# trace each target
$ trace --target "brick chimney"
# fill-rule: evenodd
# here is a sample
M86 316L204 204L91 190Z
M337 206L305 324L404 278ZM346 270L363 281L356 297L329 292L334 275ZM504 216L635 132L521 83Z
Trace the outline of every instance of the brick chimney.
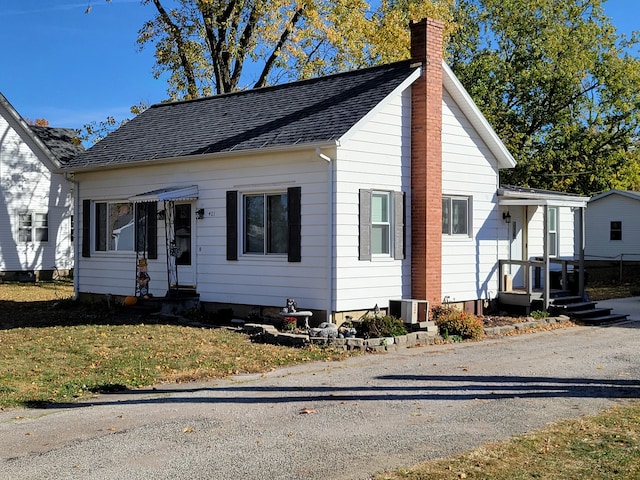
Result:
M411 53L412 63L422 65L422 74L412 86L411 143L411 264L412 299L427 299L432 306L439 305L442 301L441 292L442 264L442 93L443 23L432 19L410 23L411 37Z

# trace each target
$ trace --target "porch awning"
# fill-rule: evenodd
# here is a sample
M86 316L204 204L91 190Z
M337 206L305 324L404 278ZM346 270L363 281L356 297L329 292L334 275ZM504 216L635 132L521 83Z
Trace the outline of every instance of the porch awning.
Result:
M191 185L193 186L169 187L155 190L129 197L129 200L134 203L165 201L185 201L198 199L198 185Z
M498 190L498 204L504 206L515 206L519 205L526 206L547 206L586 207L590 197L585 197L577 195L537 189L509 186L501 186Z

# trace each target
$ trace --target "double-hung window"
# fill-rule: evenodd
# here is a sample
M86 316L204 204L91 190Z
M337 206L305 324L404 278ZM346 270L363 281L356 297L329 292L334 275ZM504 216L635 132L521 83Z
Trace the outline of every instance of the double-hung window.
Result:
M548 207L547 221L548 233L548 255L555 258L558 254L558 207Z
M610 224L610 240L615 241L622 240L622 221L611 221Z
M389 192L372 192L371 199L371 255L390 255L391 237L391 228L390 201L390 196Z
M442 201L442 233L445 235L454 235L469 236L470 228L470 221L471 201L470 197L462 196L443 196Z
M404 242L405 238L404 217L404 193L397 191L383 191L363 189L359 193L359 260L368 260L386 258L392 258L397 260L404 259Z
M129 202L95 202L95 251L134 251L134 242L135 234L133 210L133 204Z
M20 243L37 242L48 242L48 213L41 213L23 212L18 215L18 239Z

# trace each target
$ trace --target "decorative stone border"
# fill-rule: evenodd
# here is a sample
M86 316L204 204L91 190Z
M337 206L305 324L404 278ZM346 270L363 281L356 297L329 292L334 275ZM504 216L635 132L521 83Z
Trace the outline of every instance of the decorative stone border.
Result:
M561 315L556 317L548 317L536 320L530 317L525 321L523 322L500 326L485 328L484 331L486 336L496 336L507 335L516 332L521 332L526 330L530 330L556 324L564 324L572 322L569 317L564 315Z
M275 326L267 324L247 323L237 320L236 324L240 330L255 337L260 337L263 342L289 346L300 347L307 345L325 345L348 350L357 350L371 352L382 352L404 348L447 343L443 337L432 332L418 331L395 337L365 339L361 338L334 338L310 337L306 334L292 333L278 331ZM557 317L549 317L537 320L529 317L526 321L509 325L484 328L485 336L492 337L519 333L551 325L571 323L569 317L562 315Z

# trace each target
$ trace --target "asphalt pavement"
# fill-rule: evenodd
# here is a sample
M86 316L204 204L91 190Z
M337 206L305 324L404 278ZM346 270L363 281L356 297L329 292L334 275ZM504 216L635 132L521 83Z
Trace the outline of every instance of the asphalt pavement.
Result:
M471 342L410 348L382 354L367 354L339 362L320 362L276 370L265 375L244 375L210 383L161 385L156 388L101 395L89 401L46 409L15 409L0 412L0 479L231 479L256 480L301 479L370 479L374 473L460 452L491 441L503 440L564 418L574 418L640 398L640 297L598 303L629 315L629 321L601 327L572 326L556 330Z

